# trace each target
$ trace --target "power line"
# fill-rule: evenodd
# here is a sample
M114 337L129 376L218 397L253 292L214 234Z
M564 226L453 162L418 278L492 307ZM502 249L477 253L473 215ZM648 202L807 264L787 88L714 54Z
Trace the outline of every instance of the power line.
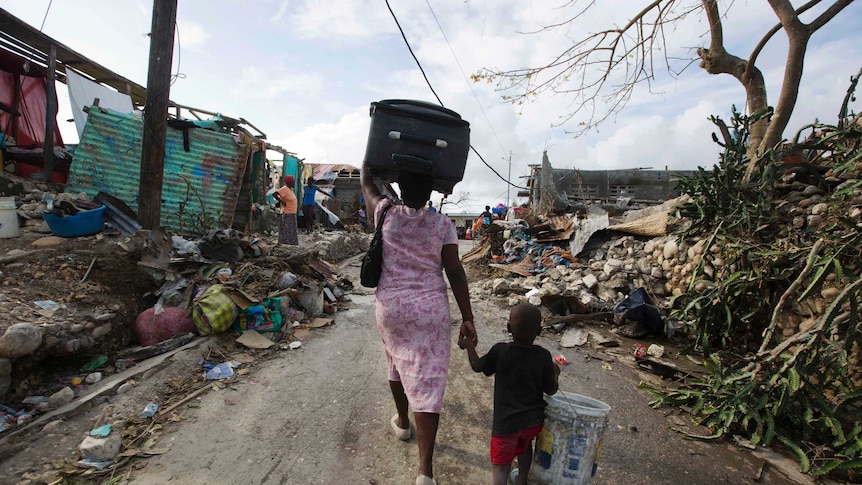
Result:
M50 11L53 0L50 0L44 16L43 19L42 23L39 30L41 32L45 24L49 11Z
M442 101L433 88L420 62L413 51L399 22L389 3L389 0L385 0L391 15L394 20L409 51L420 70L429 88L439 102L441 106L445 106Z
M472 94L484 116L495 138L500 146L501 149L505 154L506 150L499 138L487 114L477 96L472 86L461 65L459 60L434 11L429 1L430 0L425 0L437 25L453 56L458 67Z
M414 53L396 16L389 3L389 0L385 0L387 6L393 19L396 24L407 47L420 70L429 88L441 106L445 106L444 104L433 88L420 62ZM485 160L471 143L470 147L473 152L477 155L484 165L502 180L513 187L526 190L530 190L528 188L515 185L500 174L490 165Z

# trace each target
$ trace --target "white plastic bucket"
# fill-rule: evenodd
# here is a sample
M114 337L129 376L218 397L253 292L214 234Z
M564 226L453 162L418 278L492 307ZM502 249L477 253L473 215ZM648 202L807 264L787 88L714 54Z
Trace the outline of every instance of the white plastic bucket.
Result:
M316 316L323 313L324 301L323 291L321 287L317 287L312 285L310 289L301 290L297 296L297 300L300 305L305 308L308 316Z
M590 483L595 474L602 444L603 433L607 425L607 416L611 409L608 404L582 395L558 391L555 395L546 397L547 407L545 411L546 417L543 429L537 438L533 464L530 470L530 477L535 483L545 485L581 485Z
M16 206L14 197L0 197L0 238L9 238L18 237L20 234L19 225Z

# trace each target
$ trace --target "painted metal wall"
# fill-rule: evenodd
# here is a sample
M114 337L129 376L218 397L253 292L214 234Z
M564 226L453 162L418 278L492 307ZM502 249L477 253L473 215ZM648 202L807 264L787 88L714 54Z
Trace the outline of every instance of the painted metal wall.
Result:
M161 214L161 223L168 231L185 234L199 234L209 229L232 227L235 212L244 174L249 163L250 146L236 143L232 135L199 128L186 129L189 151L184 149L184 131L168 127L166 142ZM75 151L65 192L84 192L91 197L102 191L118 197L136 211L138 207L140 180L140 166L143 120L134 115L92 107L80 141Z

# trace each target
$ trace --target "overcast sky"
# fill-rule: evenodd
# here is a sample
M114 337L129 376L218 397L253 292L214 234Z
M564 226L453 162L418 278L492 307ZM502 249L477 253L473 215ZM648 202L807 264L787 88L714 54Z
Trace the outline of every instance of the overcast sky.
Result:
M471 145L505 178L511 168L512 182L521 186L529 164L539 164L546 149L553 167L590 170L644 167L676 169L710 168L718 159L719 149L711 140L710 114L728 118L732 104L744 109L744 91L731 76L708 76L694 63L675 79L660 69L650 91L646 86L635 92L628 108L603 126L577 139L566 133L577 129L578 117L566 126L555 126L570 109L571 98L547 96L518 107L504 102L494 84L470 82L469 76L482 68L512 69L534 66L547 61L584 34L620 25L646 2L601 0L586 22L540 34L524 35L572 13L559 8L565 0L390 0L391 6L429 80L445 106L457 112L471 124ZM267 134L268 140L291 151L309 163L345 163L360 167L368 132L370 102L386 99L436 100L406 46L384 0L260 0L256 1L180 0L173 66L179 75L171 89L171 99L181 104L244 118ZM39 29L62 43L127 78L146 86L152 2L128 0L0 0L0 7ZM851 77L862 67L862 2L853 4L811 39L798 103L786 135L816 118L833 124ZM725 40L729 52L745 58L776 19L765 0L733 0L725 25ZM470 152L465 180L455 187L453 199L466 192L470 200L449 212L475 211L507 200L507 185ZM708 44L704 19L693 18L668 33L668 54L680 58L692 58L694 48ZM773 105L782 80L786 48L785 35L780 31L758 58ZM62 120L71 118L65 87L58 86ZM74 124L62 121L64 141L77 143ZM516 189L510 189L508 199L515 200ZM850 107L859 112L858 101Z

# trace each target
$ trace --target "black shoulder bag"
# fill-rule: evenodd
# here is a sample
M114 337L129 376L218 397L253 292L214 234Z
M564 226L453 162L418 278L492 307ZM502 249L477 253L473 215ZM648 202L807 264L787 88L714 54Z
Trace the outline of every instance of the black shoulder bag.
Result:
M362 260L360 275L360 281L362 285L369 288L373 288L377 286L382 272L383 245L382 228L386 214L392 206L391 202L382 212L380 220L377 225L368 250Z

